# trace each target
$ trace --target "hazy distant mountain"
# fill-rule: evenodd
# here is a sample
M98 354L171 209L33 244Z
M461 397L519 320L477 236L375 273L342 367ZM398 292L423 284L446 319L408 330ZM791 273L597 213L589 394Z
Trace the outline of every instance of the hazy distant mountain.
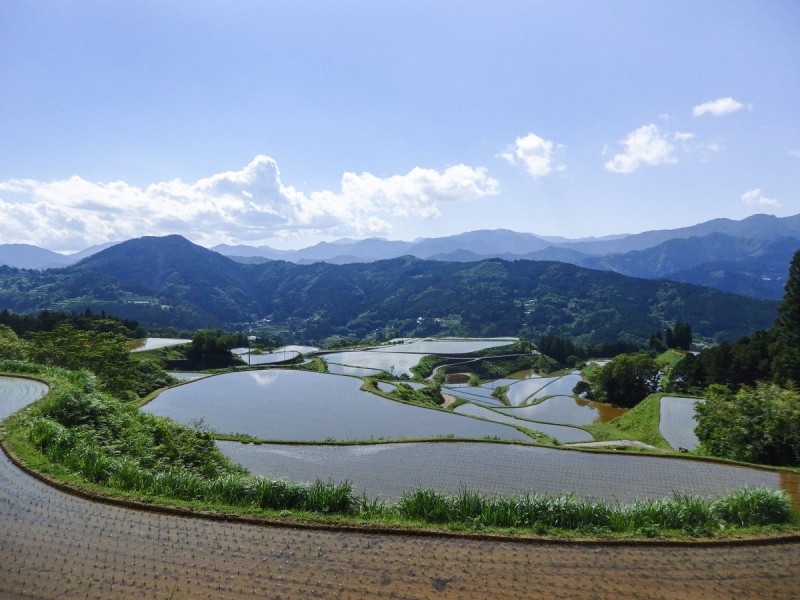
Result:
M7 265L12 267L32 269L46 269L67 266L104 249L112 246L119 242L112 242L91 247L74 254L66 255L32 245L26 244L0 244L0 265Z
M277 250L267 246L219 245L211 248L241 264L260 264L266 261L284 260L303 265L324 262L331 264L363 263L406 256L449 262L474 262L488 259L554 261L645 278L662 278L704 285L753 297L776 299L782 297L784 280L792 254L800 247L800 215L782 218L766 215L755 215L739 221L717 219L685 228L575 240L552 236L546 237L506 230L480 230L438 238L422 238L409 242L373 238L358 240L344 238L333 242L324 242L299 250ZM0 246L0 262L12 266L37 269L68 265L111 245L106 243L67 257L32 246L12 245Z
M0 244L0 264L19 268L32 269L40 269L57 267L69 264L69 259L64 255L32 245L26 244Z
M587 254L607 255L647 249L673 239L699 237L720 233L739 238L772 239L783 237L791 237L800 239L800 214L783 218L762 214L756 214L739 221L727 219L716 219L693 226L669 230L655 230L626 236L617 240L603 240L584 242L573 242L557 244L562 247L571 248Z
M214 326L241 327L243 323L265 318L291 332L292 339L312 341L335 335L363 337L380 330L399 335L525 335L533 340L546 333L567 335L587 344L622 339L644 341L655 331L674 321L688 321L697 335L712 339L735 339L756 329L770 326L775 316L776 302L754 300L684 283L641 279L555 262L495 259L464 263L432 261L406 257L360 264L335 265L324 263L305 265L273 260L262 264L241 264L175 235L139 238L115 245L74 265L57 270L26 271L0 266L0 307L20 312L47 309L82 311L87 308L138 320L145 324L193 328Z

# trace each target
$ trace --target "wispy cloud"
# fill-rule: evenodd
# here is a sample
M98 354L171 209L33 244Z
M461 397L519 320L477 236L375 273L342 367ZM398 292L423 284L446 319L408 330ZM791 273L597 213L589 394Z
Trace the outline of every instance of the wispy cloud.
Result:
M800 158L800 149L791 149L793 150L789 150L788 153L789 155L795 158Z
M558 145L533 133L529 133L525 136L516 138L514 145L510 146L503 152L497 155L511 164L522 164L534 180L544 177L550 174L554 170L561 171L565 170L564 164L553 165L554 150L562 149L563 145Z
M669 136L660 132L657 124L649 124L641 127L632 132L621 142L624 147L624 151L614 155L612 159L605 163L605 169L616 173L627 174L633 172L643 165L654 166L676 163L677 159L674 155L675 146L670 142L675 139L675 135ZM691 134L679 133L680 141L691 138Z
M764 196L760 188L755 188L744 193L741 198L743 203L750 206L767 207L778 207L782 206L780 202L774 199L771 199Z
M417 167L403 175L380 177L367 173L344 173L339 191L322 190L306 194L283 182L276 161L260 154L241 170L224 172L190 183L178 179L158 183L142 188L124 182L94 183L77 176L48 182L29 179L0 181L0 239L34 244L61 250L81 249L91 244L146 235L182 234L201 244L261 242L273 237L306 233L340 235L371 235L389 233L392 229L391 220L404 217L431 218L438 216L444 203L471 201L498 194L498 184L483 167L472 167L461 164L439 170Z
M693 116L711 115L717 117L736 112L745 108L746 105L730 97L726 97L706 102L696 106L692 110ZM752 108L749 104L747 107Z

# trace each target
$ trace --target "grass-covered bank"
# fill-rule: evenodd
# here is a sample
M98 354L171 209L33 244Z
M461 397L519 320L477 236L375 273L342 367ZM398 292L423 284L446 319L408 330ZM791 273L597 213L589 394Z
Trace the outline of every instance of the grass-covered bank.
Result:
M518 534L607 535L648 537L669 535L690 536L735 532L751 528L781 528L796 523L786 497L779 492L762 490L734 493L721 500L710 501L684 497L621 506L565 496L556 498L534 495L506 498L489 497L466 490L454 497L429 490L410 492L393 505L357 496L349 484L296 484L250 476L221 456L210 435L146 414L97 390L91 375L53 369L44 374L51 383L51 394L8 421L6 441L23 461L53 477L101 493L201 509L289 519L359 525L421 528L457 531L495 531Z

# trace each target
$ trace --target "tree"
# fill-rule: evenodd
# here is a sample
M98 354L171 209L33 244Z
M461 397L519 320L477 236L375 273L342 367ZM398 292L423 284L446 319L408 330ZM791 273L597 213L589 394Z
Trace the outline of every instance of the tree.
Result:
M233 334L214 329L202 329L195 332L192 338L192 342L187 354L188 358L199 363L211 366L223 366L229 364L234 360L230 350L235 347L242 341L240 334Z
M23 357L24 343L20 340L12 329L5 325L0 325L0 360L5 359L19 360Z
M51 331L30 334L31 343L27 350L29 360L47 365L63 367L72 370L85 369L91 371L97 376L99 385L104 391L119 395L129 393L134 389L136 381L137 365L131 358L127 345L128 341L124 336L114 333L89 330L80 330L67 323L61 323Z
M773 377L779 384L785 384L790 381L800 385L800 251L796 251L790 265L788 277L785 287L785 295L778 309L778 315L773 328L776 338L773 366Z
M654 360L646 354L619 355L606 364L599 372L594 385L594 396L619 406L631 407L641 402L644 398L658 390L660 379L660 371Z
M777 465L800 465L800 393L794 390L784 389L773 383L759 382L754 388L744 387L735 394L722 385L713 385L708 388L704 402L699 402L696 409L697 421L696 434L706 450L715 455L744 461Z

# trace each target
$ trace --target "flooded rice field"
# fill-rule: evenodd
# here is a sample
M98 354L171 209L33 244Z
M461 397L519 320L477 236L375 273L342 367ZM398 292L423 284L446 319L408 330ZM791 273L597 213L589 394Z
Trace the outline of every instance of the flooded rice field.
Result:
M507 408L498 408L502 413L511 416L524 419L569 425L588 425L596 423L605 423L625 413L627 409L590 401L570 396L553 396L537 404L523 407Z
M41 382L22 378L0 376L0 420L4 419L21 409L44 396L48 390L48 386Z
M449 356L458 356L472 353L491 348L506 346L515 342L518 338L502 338L492 339L470 338L441 338L426 340L415 340L374 349L373 352L412 353L425 355L430 354Z
M755 546L608 546L600 544L552 544L536 542L503 542L267 527L151 513L100 504L62 493L21 472L0 452L0 598L147 598L205 598L238 599L268 596L274 598L328 597L349 598L519 598L542 597L603 598L795 598L800 584L800 542ZM677 477L678 485L686 485L688 477L706 485L731 483L731 474L722 475L725 468L751 474L747 469L649 457L601 456L545 449L487 444L438 443L356 447L258 447L311 452L306 457L285 457L286 464L306 463L344 473L346 465L359 465L358 457L312 456L318 450L359 451L399 447L423 474L422 465L438 464L438 482L478 473L489 486L507 482L522 473L540 488L559 489L558 477L572 485L585 477L596 479L592 489L605 489L607 494L629 493L640 482ZM0 414L4 416L16 406L36 400L44 390L33 382L0 378ZM635 463L607 463L606 472L591 466L575 471L570 458L627 459ZM369 479L396 472L410 480L414 476L403 460ZM800 493L800 476L779 474L779 484ZM494 465L518 465L515 476L501 478ZM488 466L481 457L502 448L506 451ZM562 454L567 462L552 461L546 453ZM517 456L508 453L533 450L537 453ZM715 467L720 470L694 472L694 468ZM613 478L607 485L598 480L602 475ZM370 456L380 462L381 449Z
M659 430L662 436L674 449L685 448L692 450L699 444L699 440L694 432L696 426L695 411L695 405L700 399L664 396L660 401L660 411Z
M781 490L782 481L779 473L711 463L646 456L590 453L523 445L445 442L386 444L362 446L294 446L278 444L253 445L219 441L219 446L225 454L255 474L297 481L313 481L317 479L352 482L356 492L366 491L368 496L395 500L403 491L411 491L421 486L456 493L461 486L488 494L509 495L531 492L554 494L573 492L579 496L625 502L639 498L671 497L674 492L715 495L747 486L761 486Z
M329 371L333 372L334 365L341 365L388 372L396 376L412 376L410 369L418 363L421 356L397 352L357 351L324 354L322 356L329 365Z
M173 372L171 371L166 373L179 381L185 382L192 381L203 378L209 376L204 373L182 372Z
M131 350L134 352L139 352L152 350L189 343L193 340L189 339L169 338L146 338L143 345Z
M488 436L511 440L530 439L519 431L501 424L490 423L442 411L399 403L360 390L361 381L354 378L300 371L261 371L232 373L207 378L165 391L141 409L188 425L201 418L205 425L220 433L243 434L263 439L284 440L336 440L412 438L431 438L443 436L478 439Z
M687 547L575 545L483 541L335 532L258 526L140 512L91 502L63 494L20 472L0 453L0 598L128 599L207 598L233 600L257 597L283 598L512 598L675 598L794 598L800 583L800 543L751 547Z
M471 404L465 404L455 408L454 411L460 414L465 414L480 417L514 426L520 426L539 431L563 443L570 443L591 441L594 439L589 432L575 427L534 422L513 417L511 411L516 411L524 409L511 409L507 412L501 413L488 408Z

